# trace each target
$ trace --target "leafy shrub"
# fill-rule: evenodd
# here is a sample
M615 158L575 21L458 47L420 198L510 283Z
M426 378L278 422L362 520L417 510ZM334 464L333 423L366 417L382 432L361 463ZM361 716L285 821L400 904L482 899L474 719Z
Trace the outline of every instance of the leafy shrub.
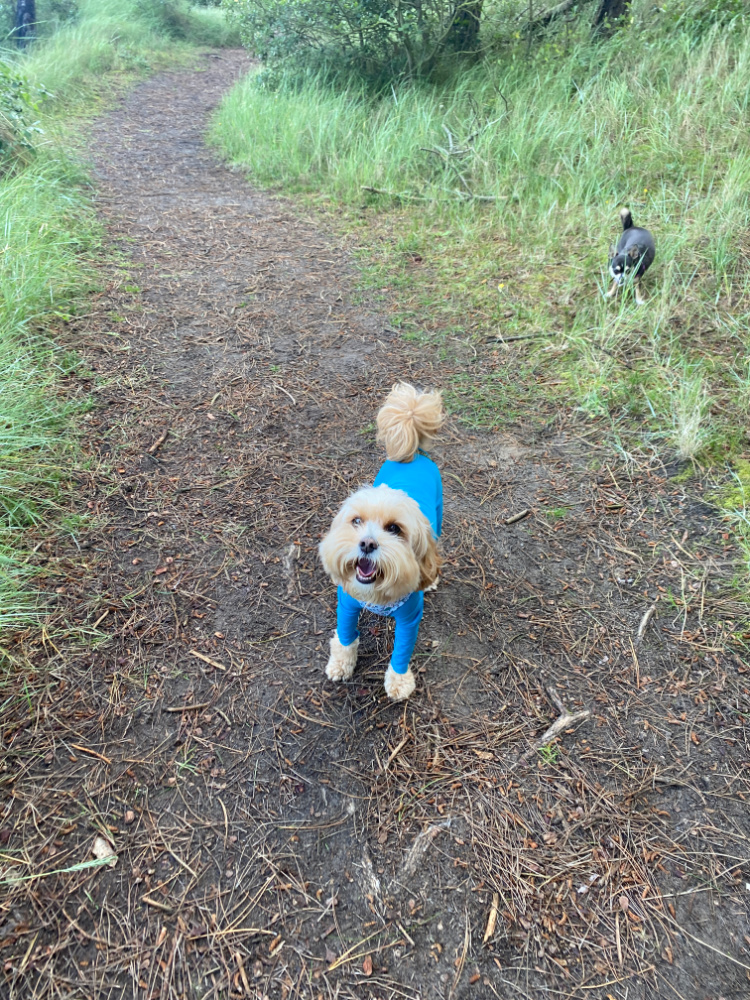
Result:
M0 170L5 171L20 160L27 161L33 153L35 137L41 130L36 119L38 93L33 93L28 81L9 63L0 60Z
M481 0L411 0L397 4L384 0L234 0L222 0L228 16L239 24L244 44L265 61L283 61L293 56L297 65L320 65L326 62L357 72L365 77L418 76L430 72L444 49L474 49L478 43L479 16L482 8Z

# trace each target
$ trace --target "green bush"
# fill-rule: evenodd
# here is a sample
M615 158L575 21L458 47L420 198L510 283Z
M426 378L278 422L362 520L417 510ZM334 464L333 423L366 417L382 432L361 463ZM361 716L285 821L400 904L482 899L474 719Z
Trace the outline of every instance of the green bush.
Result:
M425 75L433 70L440 55L447 47L454 50L461 44L474 49L478 43L478 15L483 3L469 0L410 0L396 4L381 0L230 0L222 0L228 16L238 24L245 45L265 61L293 61L298 65L310 66L330 62L368 78Z
M35 99L40 95L34 92L25 77L13 66L7 62L0 60L0 169L4 172L22 162L27 162L33 152L35 138L41 131L37 119L38 106Z

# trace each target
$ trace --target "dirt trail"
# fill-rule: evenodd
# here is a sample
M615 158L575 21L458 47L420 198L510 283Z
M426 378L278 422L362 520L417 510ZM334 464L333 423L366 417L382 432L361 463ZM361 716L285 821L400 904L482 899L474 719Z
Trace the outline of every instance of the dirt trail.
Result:
M210 111L248 63L240 52L208 56L203 70L165 73L137 87L92 133L101 212L128 273L110 266L108 287L69 335L93 372L82 384L97 404L85 418L85 468L76 475L90 526L81 538L39 551L58 605L44 633L19 637L20 651L32 661L3 715L0 934L7 997L27 998L533 998L542 997L735 999L748 996L748 953L747 674L715 620L734 611L712 583L725 545L707 510L694 508L663 476L638 481L613 468L594 478L585 469L597 447L559 419L541 439L520 425L504 436L472 435L453 422L436 454L446 483L445 566L441 587L429 600L417 648L418 690L406 705L391 706L382 691L389 636L381 620L363 621L360 666L351 684L333 687L322 675L335 598L316 561L316 543L346 491L372 478L380 460L371 422L385 391L400 376L440 387L447 364L407 349L382 315L352 303L352 270L338 242L219 164L202 140ZM532 747L558 714L555 697L593 717L542 754ZM95 836L110 837L119 856L116 867L49 874L90 859ZM654 602L658 607L639 640L639 625ZM533 514L507 527L505 520L526 508Z

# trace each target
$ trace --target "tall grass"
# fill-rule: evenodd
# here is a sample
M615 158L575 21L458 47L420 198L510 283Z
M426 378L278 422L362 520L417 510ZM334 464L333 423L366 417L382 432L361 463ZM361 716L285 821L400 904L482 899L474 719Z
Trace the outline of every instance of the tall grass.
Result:
M141 0L80 0L78 18L64 23L57 32L39 40L22 54L8 51L4 54L29 80L28 90L39 96L38 113L44 133L24 160L3 161L4 175L0 176L0 425L0 630L30 622L36 613L31 552L46 533L65 524L62 467L72 449L72 407L62 390L61 378L73 363L54 343L49 331L59 315L75 311L94 280L93 256L99 249L99 228L87 194L87 176L78 164L71 135L77 115L90 113L116 85L159 64L189 56L196 44L232 38L224 29L222 12L197 10L180 3L151 4Z
M433 336L446 343L460 331L476 334L558 334L523 347L536 382L557 382L557 402L572 402L591 416L608 419L617 435L630 435L632 446L669 457L714 458L746 448L750 299L750 114L750 26L737 24L696 34L688 25L655 36L632 28L603 44L580 39L567 46L507 49L501 58L440 85L411 83L375 97L359 84L328 84L325 77L248 77L227 96L216 118L213 135L231 161L244 167L256 181L350 205L353 225L364 202L372 247L371 260L395 273L419 320L439 329ZM649 305L638 308L628 296L604 302L608 246L618 235L618 207L624 203L656 235L657 261L645 281ZM487 348L483 348L475 368L452 387L456 403L472 423L495 425L513 414L501 351L496 370L487 374ZM424 266L409 269L405 262L418 252ZM515 407L526 405L519 391Z
M56 102L69 101L101 92L103 83L114 74L142 73L154 65L190 55L195 46L220 46L240 43L236 31L228 25L222 11L215 8L196 8L181 0L166 3L148 0L79 0L79 17L62 24L58 31L33 46L22 60L25 72L34 83L50 92Z
M87 282L87 270L80 260L81 249L91 250L97 239L97 228L91 214L71 190L75 180L60 160L40 159L24 171L0 184L0 222L3 242L0 269L0 629L25 620L35 601L25 586L29 573L23 558L26 545L30 544L28 530L55 515L55 483L59 475L62 443L60 437L69 408L58 396L57 380L65 361L43 332L51 313L76 297Z

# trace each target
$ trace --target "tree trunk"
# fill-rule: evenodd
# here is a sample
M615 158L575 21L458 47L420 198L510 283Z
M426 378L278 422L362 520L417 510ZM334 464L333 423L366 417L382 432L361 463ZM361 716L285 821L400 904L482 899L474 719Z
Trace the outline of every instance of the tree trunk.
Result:
M618 20L627 13L630 7L631 0L601 0L593 25L593 32L603 34L610 34L614 29Z
M27 43L33 39L34 35L34 26L36 21L35 0L17 0L14 29L13 33L19 48L25 47Z
M451 23L446 40L446 47L458 53L476 53L479 48L479 34L482 14L483 0L457 0Z

